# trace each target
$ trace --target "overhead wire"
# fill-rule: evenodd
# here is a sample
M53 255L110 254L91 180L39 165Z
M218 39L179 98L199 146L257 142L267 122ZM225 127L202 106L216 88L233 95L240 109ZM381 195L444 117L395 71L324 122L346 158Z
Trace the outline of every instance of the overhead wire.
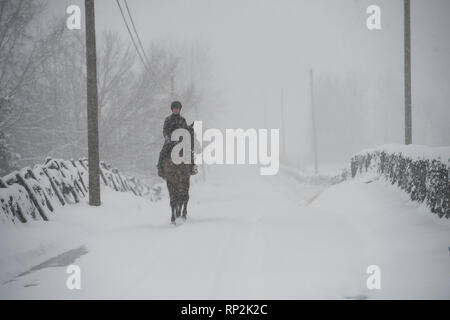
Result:
M116 2L118 6L120 11L129 35L136 51L142 63L147 71L149 72L149 66L148 66L146 61L143 57L138 47L132 34L131 30L125 17L125 15L120 4L119 0L116 0ZM145 50L144 53L145 55Z
M137 38L142 52L146 62L148 66L150 65L149 60L144 49L142 42L136 28L128 5L127 0L124 0L125 5L131 22L132 26Z

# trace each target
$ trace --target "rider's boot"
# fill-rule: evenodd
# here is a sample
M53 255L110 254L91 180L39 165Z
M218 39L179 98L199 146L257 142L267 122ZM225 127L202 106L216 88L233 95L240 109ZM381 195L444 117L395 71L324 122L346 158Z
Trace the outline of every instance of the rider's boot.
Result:
M163 159L165 154L164 153L164 148L160 153L157 166L158 176L162 178L164 178L163 171Z
M158 167L158 176L162 178L164 177L163 172L163 170L160 164Z
M191 167L190 174L193 175L197 174L198 172L198 167L195 163L194 158L194 154L195 153L191 152Z

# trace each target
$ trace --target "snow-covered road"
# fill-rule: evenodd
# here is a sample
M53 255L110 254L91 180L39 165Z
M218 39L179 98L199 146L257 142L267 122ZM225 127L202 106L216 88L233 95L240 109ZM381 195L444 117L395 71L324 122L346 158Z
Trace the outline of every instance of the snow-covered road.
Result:
M171 226L168 199L155 203L144 199L106 189L102 190L103 206L94 209L83 203L65 208L53 216L51 221L15 226L0 226L0 298L50 298L67 299L89 298L212 299L300 299L304 298L347 299L402 298L450 298L450 222L435 218L424 206L409 202L407 195L382 181L373 181L369 178L349 181L330 188L302 184L286 174L262 177L256 169L222 166L209 171L207 182L192 185L187 223ZM72 263L81 268L81 290L70 290L66 288L67 268ZM381 270L381 290L369 290L366 286L368 265L378 265Z

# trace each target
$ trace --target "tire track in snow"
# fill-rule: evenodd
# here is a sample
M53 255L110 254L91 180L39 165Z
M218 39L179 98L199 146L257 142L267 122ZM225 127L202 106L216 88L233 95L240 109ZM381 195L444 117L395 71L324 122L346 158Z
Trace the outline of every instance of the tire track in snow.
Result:
M229 238L221 243L220 254L217 258L215 264L217 272L211 294L216 298L226 298L233 297L237 299L254 298L258 298L264 290L265 285L264 278L264 257L263 232L260 219L255 224L246 222L242 227L230 234Z

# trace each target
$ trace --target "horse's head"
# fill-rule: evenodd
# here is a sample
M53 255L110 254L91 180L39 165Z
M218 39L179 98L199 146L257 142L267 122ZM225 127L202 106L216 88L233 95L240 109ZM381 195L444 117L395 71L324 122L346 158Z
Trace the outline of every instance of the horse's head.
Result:
M194 121L189 125L188 126L188 130L190 134L191 138L191 150L192 150L196 153L200 153L202 150L199 140L197 138L196 134L194 130L194 125L195 121Z

